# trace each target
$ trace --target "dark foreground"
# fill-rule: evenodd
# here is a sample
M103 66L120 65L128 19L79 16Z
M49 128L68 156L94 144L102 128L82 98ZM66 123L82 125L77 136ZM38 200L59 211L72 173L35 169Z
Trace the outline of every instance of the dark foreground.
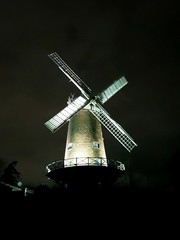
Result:
M74 189L70 191L64 191L57 189L49 189L44 186L36 189L34 193L24 197L23 192L7 192L1 189L1 230L6 229L6 236L13 233L25 239L29 236L35 237L39 234L47 238L47 235L50 239L58 237L61 238L66 237L87 239L92 238L100 238L119 239L123 237L130 238L131 236L146 239L149 237L164 237L168 234L173 238L178 228L179 208L179 196L178 191L174 191L161 189L138 189L128 188L96 190L98 189Z

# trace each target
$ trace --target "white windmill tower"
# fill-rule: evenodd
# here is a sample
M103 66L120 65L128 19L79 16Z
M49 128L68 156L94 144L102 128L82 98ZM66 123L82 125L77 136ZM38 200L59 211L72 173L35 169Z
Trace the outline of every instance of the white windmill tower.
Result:
M94 179L94 181L100 183L109 181L110 175L113 182L118 176L124 175L125 167L123 163L119 161L107 160L103 137L101 126L101 124L130 152L137 145L127 132L118 124L102 106L109 99L123 87L128 83L124 76L115 81L107 88L99 94L92 97L91 90L72 70L60 57L56 52L55 52L48 55L68 78L78 87L81 92L80 97L69 99L67 106L44 124L53 133L60 129L64 124L68 122L68 129L64 159L48 164L46 168L47 176L58 182L68 183L74 181L74 171L79 178Z

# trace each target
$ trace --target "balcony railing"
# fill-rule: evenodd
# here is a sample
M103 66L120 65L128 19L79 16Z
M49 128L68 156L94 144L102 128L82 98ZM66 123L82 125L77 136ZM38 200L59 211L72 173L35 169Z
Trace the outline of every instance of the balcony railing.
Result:
M111 159L90 157L87 157L83 158L73 158L61 160L58 160L51 163L46 166L46 172L48 173L55 170L62 168L72 167L83 166L103 166L116 168L122 171L125 171L125 166L122 162Z

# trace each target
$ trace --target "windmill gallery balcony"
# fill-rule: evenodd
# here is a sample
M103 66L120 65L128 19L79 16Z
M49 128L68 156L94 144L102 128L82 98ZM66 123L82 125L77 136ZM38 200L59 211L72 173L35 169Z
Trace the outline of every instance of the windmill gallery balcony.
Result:
M46 172L48 173L55 170L62 168L70 167L85 166L106 166L106 163L108 163L108 166L111 167L115 168L121 171L125 171L125 166L122 162L113 160L114 159L108 159L110 160L103 158L87 157L85 158L73 158L62 160L58 160L51 163L46 166Z
M104 158L97 158L87 157L85 158L72 158L63 160L59 160L51 163L46 166L46 175L57 183L64 188L71 187L69 188L73 189L80 186L89 186L95 189L99 188L101 189L108 186L112 185L118 178L124 175L125 171L125 167L123 163L119 161L112 160L108 160Z

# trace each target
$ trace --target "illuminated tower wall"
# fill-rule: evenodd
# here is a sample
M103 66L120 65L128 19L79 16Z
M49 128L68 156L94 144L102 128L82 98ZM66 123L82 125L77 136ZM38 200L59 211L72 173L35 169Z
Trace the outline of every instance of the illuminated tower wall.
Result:
M89 110L84 108L77 113L69 122L68 129L66 144L64 162L64 166L67 167L75 165L103 165L107 166L106 154L105 149L101 126L100 122L93 115Z

